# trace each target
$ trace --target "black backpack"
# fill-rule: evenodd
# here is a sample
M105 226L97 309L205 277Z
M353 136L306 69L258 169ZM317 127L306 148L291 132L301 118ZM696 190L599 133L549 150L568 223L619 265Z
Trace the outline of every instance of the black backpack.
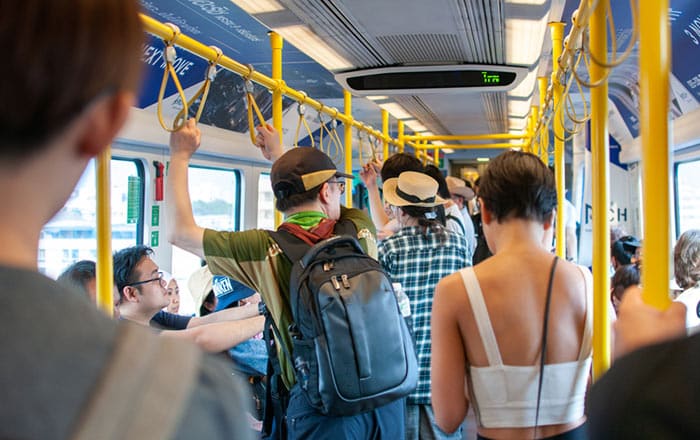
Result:
M354 225L341 223L336 226L336 231L351 230L355 235L338 235L322 241L311 247L289 232L282 230L270 234L293 263L290 282L290 302L294 321L288 328L293 344L293 352L287 356L293 360L296 379L311 403L321 414L332 416L353 415L374 409L409 394L416 387L418 375L417 361L412 339L407 325L401 314L391 282L379 263L365 253L357 239Z

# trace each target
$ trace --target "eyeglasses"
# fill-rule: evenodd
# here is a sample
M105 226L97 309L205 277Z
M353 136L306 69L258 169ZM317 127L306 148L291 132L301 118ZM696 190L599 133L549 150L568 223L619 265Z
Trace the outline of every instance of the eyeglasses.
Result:
M161 286L164 287L166 286L165 279L162 277L164 276L163 272L158 272L156 278L148 279L149 280L140 281L128 284L130 286L134 286L149 283L154 281L158 281Z
M344 194L345 190L345 181L337 180L329 180L328 183L334 183L339 185L340 193L343 194Z

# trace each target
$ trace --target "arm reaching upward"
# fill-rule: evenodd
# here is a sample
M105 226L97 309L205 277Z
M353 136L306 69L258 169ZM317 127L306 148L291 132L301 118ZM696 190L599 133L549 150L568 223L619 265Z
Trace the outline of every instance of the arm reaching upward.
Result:
M255 145L260 149L263 156L267 159L273 162L277 160L284 152L279 133L271 126L266 124L266 125L257 127L257 133Z
M377 161L365 163L360 172L360 176L367 189L370 208L370 216L378 231L382 230L390 220L384 210L384 206L377 184L377 180L378 174L381 169L381 163Z
M189 119L181 130L171 133L170 139L171 159L168 174L166 192L165 209L168 227L168 238L171 243L196 255L204 259L203 242L204 229L198 226L194 218L188 185L188 173L189 161L200 144L201 133L194 119Z

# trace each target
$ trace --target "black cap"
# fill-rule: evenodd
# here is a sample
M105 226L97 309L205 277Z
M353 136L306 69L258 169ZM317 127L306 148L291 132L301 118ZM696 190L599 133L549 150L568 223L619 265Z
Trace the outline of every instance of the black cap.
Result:
M273 192L277 198L283 198L291 195L304 193L320 185L334 177L353 178L352 175L339 172L330 157L321 151L311 147L297 147L288 151L275 161L271 170L271 181Z
M632 257L636 254L636 249L642 245L637 238L633 236L624 236L615 242L612 247L611 252L612 256L614 256L618 262L624 265L630 264Z

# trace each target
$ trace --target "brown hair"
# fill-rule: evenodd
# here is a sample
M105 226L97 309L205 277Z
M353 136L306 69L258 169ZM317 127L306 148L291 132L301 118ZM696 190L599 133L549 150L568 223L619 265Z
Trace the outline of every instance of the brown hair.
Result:
M0 154L0 160L13 160L25 158L35 153L69 124L89 105L101 95L125 90L136 91L140 79L141 65L140 60L144 35L139 15L139 3L135 0L0 0L0 39L4 41L2 79L0 83Z
M548 167L535 155L518 151L508 151L498 156L490 162L480 182L478 195L486 202L486 207L495 217L499 223L509 218L515 218L538 221L542 224L548 219L556 205L557 198L554 175Z

